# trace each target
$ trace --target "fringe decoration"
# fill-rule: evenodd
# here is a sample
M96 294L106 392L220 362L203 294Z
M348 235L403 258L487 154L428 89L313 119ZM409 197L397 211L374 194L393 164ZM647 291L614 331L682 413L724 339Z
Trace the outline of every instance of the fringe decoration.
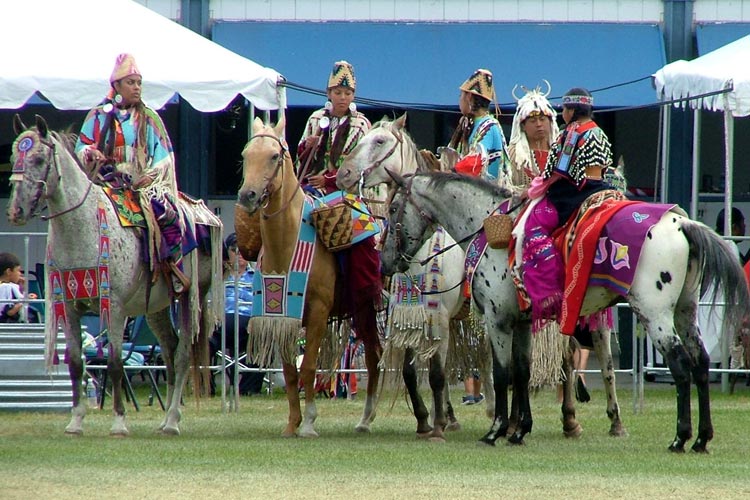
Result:
M529 389L533 391L545 387L556 387L560 382L565 380L565 374L563 368L563 360L570 347L570 337L560 333L559 325L555 322L549 322L532 336L532 352L531 371L529 383Z
M452 319L450 323L450 331L451 341L449 345L446 362L446 375L449 383L454 384L467 374L476 372L487 373L491 365L491 350L485 326L481 316L472 308L465 319Z
M351 324L351 319L345 319L329 320L327 331L321 342L318 358L318 367L328 372L328 377L332 376L334 372L338 367L344 351L348 345L350 333L352 329Z
M295 364L298 352L298 341L304 337L304 331L301 320L293 318L281 317L255 316L250 319L248 328L249 332L248 349L254 362L261 367L271 367L274 360L274 355L277 351L282 363Z

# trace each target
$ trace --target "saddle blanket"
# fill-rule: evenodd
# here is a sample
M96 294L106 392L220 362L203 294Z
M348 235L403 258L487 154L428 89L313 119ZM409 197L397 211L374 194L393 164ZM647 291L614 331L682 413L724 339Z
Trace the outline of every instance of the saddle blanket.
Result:
M657 223L666 212L675 209L675 205L646 203L642 202L606 200L597 210L589 210L573 229L569 229L555 238L556 244L561 250L566 267L565 285L561 317L559 321L562 333L572 334L577 323L584 297L589 286L597 286L604 287L619 295L624 296L629 292L640 256L643 243L653 225Z

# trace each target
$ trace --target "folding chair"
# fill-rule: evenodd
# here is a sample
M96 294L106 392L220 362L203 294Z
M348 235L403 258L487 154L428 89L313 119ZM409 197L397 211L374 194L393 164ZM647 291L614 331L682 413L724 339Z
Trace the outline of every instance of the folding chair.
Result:
M145 317L141 315L130 319L126 330L129 334L129 342L123 343L123 350L129 353L124 359L125 362L132 357L134 353L140 354L144 359L143 367L157 365L161 357L161 348L155 335L149 327ZM154 395L158 400L163 411L165 407L158 385L159 372L152 368L146 368L139 372L143 376L144 372L148 377L151 387L151 392L149 396L149 406L153 405Z

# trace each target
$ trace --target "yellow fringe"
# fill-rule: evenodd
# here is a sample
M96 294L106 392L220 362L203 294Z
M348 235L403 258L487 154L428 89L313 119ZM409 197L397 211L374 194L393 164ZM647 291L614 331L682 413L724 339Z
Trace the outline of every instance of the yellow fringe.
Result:
M559 326L556 322L549 322L532 336L532 358L529 388L535 390L544 387L555 387L566 378L562 367L563 359L569 348L569 337L560 333Z

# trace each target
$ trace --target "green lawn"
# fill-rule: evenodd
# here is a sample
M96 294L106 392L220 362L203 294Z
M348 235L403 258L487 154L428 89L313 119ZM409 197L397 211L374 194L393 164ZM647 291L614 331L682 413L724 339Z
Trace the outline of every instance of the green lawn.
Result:
M578 407L578 415L585 431L580 439L570 440L562 437L558 405L551 389L533 397L534 428L523 447L486 447L475 444L491 423L484 415L484 405L457 406L462 430L449 434L446 444L416 440L414 419L402 397L391 410L389 396L381 406L370 435L357 435L352 431L362 412L363 400L318 400L318 440L280 438L288 411L284 395L242 397L240 413L222 413L219 399L202 400L199 409L191 398L184 406L181 437L167 437L153 433L163 413L150 406L137 413L128 405L129 438L119 439L108 437L112 410L89 412L83 437L64 436L68 414L0 413L0 499L31 498L257 498L264 499L395 498L422 499L497 498L611 499L616 498L733 499L750 498L750 389L743 386L733 397L712 391L715 438L710 445L711 455L672 454L667 451L675 430L674 388L666 384L647 386L645 412L634 416L629 391L621 389L624 423L630 434L627 438L609 438L602 390L592 390L592 402ZM455 389L452 399L460 401L460 389ZM140 387L142 403L146 401L145 387Z

